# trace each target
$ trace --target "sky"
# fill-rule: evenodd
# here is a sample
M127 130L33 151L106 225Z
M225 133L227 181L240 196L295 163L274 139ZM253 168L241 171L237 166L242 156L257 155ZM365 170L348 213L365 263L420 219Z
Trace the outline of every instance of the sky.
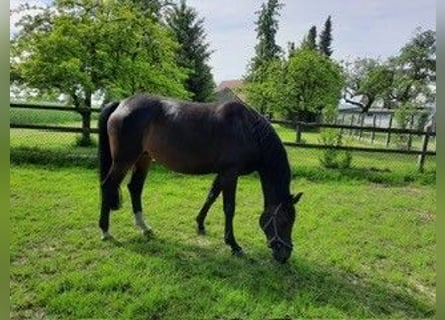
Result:
M420 27L424 30L429 29L436 29L436 0L280 0L284 5L280 12L279 23L279 28L276 38L278 44L285 50L289 41L299 44L309 29L314 24L320 32L327 17L331 15L333 30L333 40L332 45L334 59L351 61L358 57L386 58L398 54L399 49L413 36L416 27ZM200 17L204 18L204 25L207 35L207 40L210 44L210 49L214 51L209 62L217 85L223 80L240 79L245 72L247 64L253 56L256 41L255 22L258 17L254 14L260 7L263 0L187 0L188 4L196 9ZM47 3L51 0L10 0L10 7L14 8L19 3L27 2L32 3ZM13 15L10 21L12 34L14 30L13 23L18 20L19 15Z

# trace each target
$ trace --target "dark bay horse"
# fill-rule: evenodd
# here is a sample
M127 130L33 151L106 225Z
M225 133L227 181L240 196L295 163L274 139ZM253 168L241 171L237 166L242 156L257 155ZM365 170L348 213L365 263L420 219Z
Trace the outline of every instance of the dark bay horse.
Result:
M196 217L198 232L205 233L204 222L208 211L221 192L223 197L223 209L225 216L225 243L230 246L234 254L241 255L243 251L235 239L233 228L236 189L238 177L255 171L259 172L264 198L264 209L259 221L275 259L280 262L284 262L290 257L292 250L291 232L296 216L295 205L303 193L292 196L290 192L291 173L285 149L278 136L267 120L254 110L238 102L231 102L219 104L213 103L206 104L175 101L171 99L143 94L138 94L121 101L110 103L103 108L99 120L99 149L101 192L101 210L99 224L104 239L112 238L109 232L109 221L110 211L120 208L120 185L128 172L132 168L132 175L128 185L136 224L146 234L150 234L151 230L144 221L141 200L141 194L150 163L153 159L170 169L185 174L216 174L206 201Z

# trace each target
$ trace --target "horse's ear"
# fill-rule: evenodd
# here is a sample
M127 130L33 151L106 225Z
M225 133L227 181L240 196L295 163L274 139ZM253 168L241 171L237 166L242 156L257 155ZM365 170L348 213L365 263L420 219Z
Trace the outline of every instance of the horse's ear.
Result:
M292 204L294 204L295 205L300 199L303 194L304 193L300 192L298 193L292 197Z

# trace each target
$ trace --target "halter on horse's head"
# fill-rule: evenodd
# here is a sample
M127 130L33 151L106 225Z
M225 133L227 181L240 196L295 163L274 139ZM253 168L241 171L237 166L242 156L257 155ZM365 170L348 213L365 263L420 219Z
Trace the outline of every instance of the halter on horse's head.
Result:
M298 202L302 195L301 192L287 200L289 201L282 202L276 206L272 213L265 211L260 218L260 225L266 235L268 247L272 249L273 256L278 262L285 263L290 256L293 248L291 237L292 229L296 216L296 211L294 205Z

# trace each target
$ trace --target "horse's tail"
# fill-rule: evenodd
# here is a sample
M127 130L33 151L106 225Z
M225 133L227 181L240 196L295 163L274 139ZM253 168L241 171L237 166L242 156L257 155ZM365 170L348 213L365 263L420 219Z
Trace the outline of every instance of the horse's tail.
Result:
M99 159L99 173L101 188L102 190L102 186L109 173L112 164L112 160L108 134L107 127L107 123L110 116L116 109L120 102L118 101L114 101L109 103L102 107L100 114L98 123L99 135L98 157ZM120 201L119 193L112 192L106 195L102 194L103 198L105 196L108 198L107 201L112 209L116 209L119 207Z

